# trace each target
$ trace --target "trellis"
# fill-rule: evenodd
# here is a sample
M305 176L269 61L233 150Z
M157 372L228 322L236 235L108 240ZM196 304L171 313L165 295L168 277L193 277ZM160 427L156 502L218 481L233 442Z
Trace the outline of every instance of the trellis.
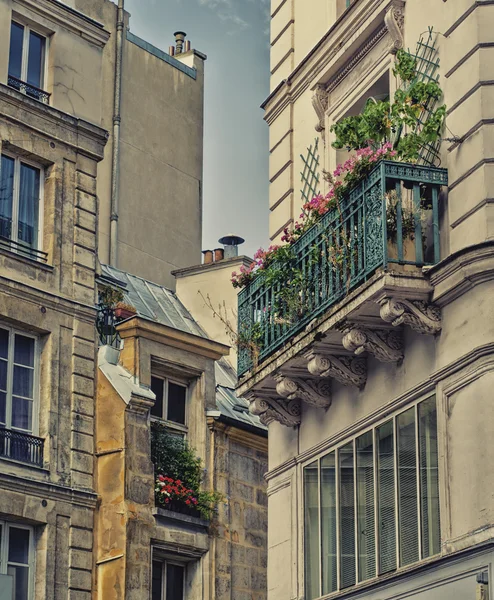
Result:
M301 195L303 203L309 202L312 198L320 193L319 186L320 179L319 172L319 166L320 156L318 152L318 147L319 139L315 138L314 145L310 145L307 149L307 154L305 158L301 153L300 157L303 163L303 169L300 174L302 183Z

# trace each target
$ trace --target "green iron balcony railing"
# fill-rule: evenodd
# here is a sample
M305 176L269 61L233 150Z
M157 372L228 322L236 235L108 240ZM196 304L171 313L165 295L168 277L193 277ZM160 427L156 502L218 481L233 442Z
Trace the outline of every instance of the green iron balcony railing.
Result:
M385 269L392 265L411 265L417 267L436 264L440 258L439 221L439 191L448 184L447 170L382 160L366 177L350 191L337 208L328 212L310 229L299 238L292 248L291 275L283 283L267 284L263 274L258 275L238 295L238 330L239 334L238 371L240 376L278 349L311 321L321 315L369 278L380 268Z

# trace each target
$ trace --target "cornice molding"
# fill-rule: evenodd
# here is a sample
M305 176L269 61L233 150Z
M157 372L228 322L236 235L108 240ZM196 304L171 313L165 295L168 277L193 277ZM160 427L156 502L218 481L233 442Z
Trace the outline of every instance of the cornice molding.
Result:
M14 11L17 6L26 8L31 11L50 21L60 25L91 43L104 48L110 37L110 32L104 29L104 26L86 15L55 0L15 0L13 4Z

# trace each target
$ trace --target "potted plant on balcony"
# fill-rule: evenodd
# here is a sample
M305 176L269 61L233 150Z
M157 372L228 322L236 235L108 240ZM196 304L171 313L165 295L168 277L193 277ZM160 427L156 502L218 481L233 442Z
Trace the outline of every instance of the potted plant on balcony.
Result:
M124 301L119 301L115 307L115 317L120 321L131 317L135 315L137 311L135 307L128 303L122 302Z
M155 423L152 430L151 447L151 454L155 469L155 496L156 504L164 509L210 520L216 512L218 504L224 501L223 495L217 491L204 489L203 477L205 472L201 459L196 456L195 452L188 444L186 440L172 436L164 426Z

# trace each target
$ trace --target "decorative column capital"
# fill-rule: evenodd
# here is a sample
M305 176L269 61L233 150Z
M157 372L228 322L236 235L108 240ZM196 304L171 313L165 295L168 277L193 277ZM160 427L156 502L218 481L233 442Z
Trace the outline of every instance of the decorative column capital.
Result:
M296 426L300 424L300 419L301 411L300 400L296 399L291 400L278 398L264 397L258 397L251 395L247 395L250 405L250 412L255 415L259 416L261 422L265 425L269 425L269 422L276 421L288 427Z
M373 330L362 327L353 326L345 330L343 337L343 345L346 349L359 355L366 351L373 355L382 362L400 362L403 358L403 342L400 333L390 330Z
M279 395L289 400L298 399L302 400L308 404L320 408L328 409L332 402L331 393L331 386L329 381L316 381L287 377L279 374L274 377L277 382L276 390Z
M395 0L393 4L389 8L385 14L384 19L386 27L390 35L392 41L391 42L390 52L393 54L404 47L404 31L405 9L405 4L404 0Z
M431 335L439 333L441 329L441 316L440 309L434 305L424 301L416 300L412 301L393 298L386 298L381 301L381 306L380 315L383 320L395 326L403 324L410 326L413 330L423 334L427 334Z
M307 368L312 375L322 377L329 377L335 379L345 385L361 387L365 385L367 374L367 364L365 359L348 356L337 356L329 354L322 354L311 351L305 355L308 361Z

